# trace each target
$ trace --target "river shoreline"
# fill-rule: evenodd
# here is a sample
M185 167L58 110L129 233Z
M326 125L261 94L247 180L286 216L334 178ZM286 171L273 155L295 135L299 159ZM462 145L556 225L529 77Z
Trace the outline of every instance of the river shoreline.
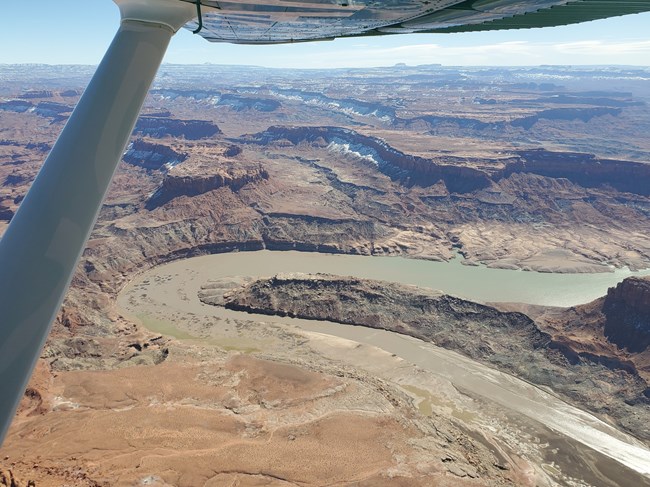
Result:
M191 259L228 255L233 262L232 275L237 275L236 268L240 262L245 264L249 257L255 259L255 255L274 256L254 260L258 263L276 259L280 255L282 265L261 266L257 277L270 277L280 272L300 272L303 264L323 256L330 256L339 259L336 275L355 275L362 278L392 281L406 271L410 276L394 281L441 291L448 294L483 303L520 303L545 306L566 307L587 303L604 295L608 289L627 277L636 276L650 276L650 268L636 271L625 268L610 268L605 272L578 273L550 272L494 267L477 263L469 263L459 254L449 261L424 259L413 256L385 256L288 249L274 250L248 245L241 246L235 242L208 249L199 248L150 263L130 273L119 289L118 294L131 282L153 268ZM316 265L304 272L325 273L330 271L329 267ZM354 273L346 273L346 265L351 265ZM476 280L483 273L488 284L481 280ZM498 288L493 285L494 281L500 282ZM299 265L293 265L293 261L300 261Z
M222 256L206 256L196 259L180 261L158 267L141 275L125 288L119 299L120 307L131 314L136 309L128 304L129 299L138 306L146 301L147 312L138 316L141 320L149 313L155 313L155 307L159 308L158 320L152 320L150 315L145 324L154 331L163 333L180 325L181 332L194 337L190 342L197 343L210 343L236 350L249 351L260 350L260 344L253 339L240 336L235 331L233 325L243 320L255 322L267 322L274 319L267 316L260 317L248 314L244 319L242 314L212 307L199 302L195 295L208 276L214 276L217 266L222 274L241 269L241 264L231 261L241 259L258 270L262 271L251 258L252 254L236 256L232 253L227 261ZM642 459L647 451L637 457L636 448L643 448L637 441L629 439L623 442L628 444L633 459L624 460L632 468L650 475L650 466L644 466ZM613 448L611 441L605 441L601 438L591 440L592 446L598 447L599 443L605 446L607 455L623 452L626 448L617 443ZM333 335L332 331L324 331L320 329L309 329L316 324L312 322L305 327L300 323L300 328L304 331ZM215 258L222 257L221 262L210 270L206 266L210 257ZM386 344L369 343L370 346L386 349ZM359 337L345 337L349 339L363 343ZM465 389L476 389L475 384L467 384ZM610 439L618 436L618 432L612 432ZM600 431L601 427L611 428L600 425L593 431ZM608 435L602 431L592 438L597 438L600 433ZM573 436L585 433L581 430ZM361 327L347 327L355 330ZM350 266L344 266L349 272ZM620 438L612 441L621 441ZM153 286L158 288L155 292ZM161 330L160 324L164 324Z

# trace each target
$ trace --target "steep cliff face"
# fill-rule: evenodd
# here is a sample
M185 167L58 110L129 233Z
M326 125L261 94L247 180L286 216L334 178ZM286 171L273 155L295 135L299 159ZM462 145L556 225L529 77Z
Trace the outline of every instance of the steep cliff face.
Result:
M31 102L23 100L11 100L0 103L0 110L4 111L8 111L12 112L21 113L27 112L28 110L34 106Z
M492 184L508 178L515 174L532 174L560 180L566 180L586 188L613 188L619 191L646 196L650 195L650 164L620 160L598 158L591 154L572 152L555 152L542 149L515 151L510 158L496 161L476 160L445 156L433 160L404 153L391 146L382 139L366 136L352 130L336 127L289 127L273 126L266 131L243 138L244 142L262 144L275 144L283 147L305 143L322 148L327 148L340 154L356 156L396 181L408 186L428 187L442 181L451 193L468 193L489 188ZM490 169L478 169L474 166L479 164Z
M41 102L36 105L34 109L35 113L43 117L52 118L54 122L58 122L66 120L70 115L73 109L73 107L69 105L53 102L49 102Z
M526 130L530 130L534 125L543 120L556 121L575 121L590 122L593 118L607 115L618 116L621 112L621 108L605 107L573 108L565 107L542 110L532 115L516 118L510 121L493 121L489 122L469 117L427 115L409 119L397 119L395 124L407 126L425 122L434 133L443 130L453 128L478 132L488 131L493 132L497 130L503 131L509 128L518 128ZM488 100L478 99L477 104L496 104L496 100Z
M171 200L180 196L196 196L223 187L227 187L236 192L248 183L260 181L269 178L268 173L262 167L254 169L232 169L228 170L220 169L209 174L202 174L198 173L193 175L179 174L172 171L164 179L161 186L151 197L145 207L150 210L163 205Z
M541 111L534 115L513 120L510 124L515 127L521 127L528 130L541 120L551 120L549 121L564 120L570 121L579 120L583 122L587 122L596 117L608 115L618 116L621 112L621 108L595 107L589 108L555 108Z
M608 416L640 438L650 439L650 425L643 420L650 404L647 383L639 375L633 363L618 360L614 357L592 353L577 353L567 344L555 340L526 315L518 312L508 312L426 289L378 281L318 274L281 274L269 279L260 279L229 290L208 284L199 292L199 298L205 303L248 312L323 320L389 330L419 338L490 364L535 384L552 387L554 391L595 412ZM642 302L649 302L645 293Z
M130 144L126 152L123 157L124 161L135 166L139 166L148 169L158 170L171 167L183 161L187 158L187 154L182 154L175 151L166 145L150 143L138 138Z
M518 151L519 160L508 166L504 171L505 175L522 172L536 174L553 178L565 178L584 187L610 186L620 191L638 194L646 196L650 195L650 164L608 159L601 159L589 154L569 152L556 152L540 149L536 150Z
M154 89L150 91L151 95L164 99L176 100L178 98L189 98L195 100L212 100L217 99L221 96L221 92L216 90L190 90L174 88L164 88L160 89Z
M41 98L53 98L53 92L48 90L30 90L18 95L18 98L26 99Z
M268 179L270 174L259 164L249 161L242 153L241 147L236 145L217 145L210 145L206 155L191 157L181 165L171 167L158 188L146 203L146 208L150 210L157 208L180 196L196 196L224 187L236 192L247 184Z
M404 153L392 147L381 139L362 135L352 130L336 127L283 127L273 126L264 132L250 136L241 140L261 144L286 143L297 144L305 142L321 147L325 146L334 151L351 154L366 160L368 164L374 167L394 180L399 181L407 186L430 186L442 180L451 192L464 193L490 186L490 178L485 172L468 166L461 167L449 164L439 164L432 160Z
M53 119L53 123L67 119L73 108L72 106L64 104L48 101L40 102L35 104L29 101L21 99L22 100L11 100L4 102L0 102L0 110L19 113L32 112L40 116Z
M72 97L76 97L81 95L83 91L79 90L73 89L68 89L60 92L60 96L65 98Z
M604 332L608 339L622 348L626 348L630 352L644 352L650 345L650 279L633 277L626 279L615 287L609 289L603 305L603 312L606 318Z
M430 129L436 131L445 126L455 126L461 129L480 131L493 127L493 131L496 126L502 129L503 123L489 123L481 121L477 119L466 117L456 117L444 116L427 115L413 119L401 121L408 125L412 125L418 122L423 122L429 125Z
M172 89L156 89L151 91L152 95L166 99L176 100L178 98L185 98L210 106L220 106L229 107L235 111L252 110L263 112L272 112L277 110L281 107L281 103L273 99L262 97L239 94L225 93L214 90L194 90Z
M282 105L276 100L265 98L249 96L243 96L231 94L223 94L216 105L221 106L227 106L236 111L253 110L263 112L272 112L278 110Z
M167 136L184 138L188 140L196 140L213 137L222 133L219 127L211 122L200 120L182 120L158 116L141 116L138 120L134 129L134 133L157 138L161 138Z
M11 199L4 199L0 198L0 220L10 221L14 214L14 211L11 209L12 203Z
M311 105L320 106L328 109L345 113L351 115L376 117L388 122L396 120L396 113L394 108L386 105L349 98L341 99L329 97L322 93L306 91L295 89L282 89L276 88L270 92L280 98L295 100L301 100L306 103Z

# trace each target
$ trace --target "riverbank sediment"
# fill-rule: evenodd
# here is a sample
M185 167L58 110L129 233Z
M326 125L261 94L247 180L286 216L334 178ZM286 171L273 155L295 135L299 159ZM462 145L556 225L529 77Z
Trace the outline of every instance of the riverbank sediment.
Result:
M167 327L170 323L184 332L194 336L197 342L218 344L249 349L257 348L258 353L264 353L273 341L270 337L269 326L261 324L273 322L272 328L288 326L294 328L299 325L303 332L334 335L374 348L388 349L384 343L366 343L361 337L342 335L342 333L366 333L373 337L382 332L356 327L347 327L330 323L324 325L337 327L335 331L318 328L324 323L310 320L303 325L299 320L291 320L291 324L285 325L278 323L276 318L266 316L246 315L221 308L211 307L199 302L196 296L201 284L207 282L202 278L235 275L242 270L241 262L261 272L262 270L250 255L214 257L211 262L210 257L205 257L179 262L156 268L154 272L141 276L120 298L120 304L125 310L148 309L147 313L158 316L158 323L165 322ZM615 451L624 452L617 462L630 453L627 464L642 471L647 468L643 463L644 455L648 452L634 440L619 437L620 433L594 418L584 421L589 416L577 409L571 419L565 416L568 405L560 401L562 414L555 410L547 414L549 421L559 421L552 430L570 423L575 425L576 429L569 438L579 437L583 440L591 435L592 446L596 447L600 446L605 455L616 455ZM539 412L534 404L523 407L523 411L516 411L508 405L518 403L511 396L507 404L495 403L495 398L480 398L481 386L474 383L464 385L455 385L471 398L499 405L488 408L493 412L506 406L510 411L512 416L519 418L518 423L539 432L539 421L544 415ZM486 383L495 382L493 377L488 379L485 375L485 365L478 364L480 371L474 379ZM621 485L606 475L607 481L601 479L592 485ZM596 453L588 447L581 455L583 459ZM586 448L570 440L572 450ZM507 384L514 380L511 376L503 375L502 381ZM426 395L428 397L438 398L435 388ZM537 402L544 403L555 396L539 398ZM617 441L627 442L630 450L620 445ZM412 363L412 353L405 356L407 362ZM388 348L389 353L399 356L399 352ZM354 352L347 359L357 358L358 354ZM433 369L442 370L438 362ZM458 362L458 356L454 355L452 362ZM458 372L461 376L467 375L467 371ZM426 370L422 365L417 365L419 370ZM642 486L645 477L639 477ZM437 409L449 411L449 407ZM606 432L601 431L601 427L606 427ZM247 259L237 262L231 262L239 259ZM419 387L415 384L411 383L411 387ZM603 440L608 437L613 442ZM618 468L626 468L617 463ZM594 470L586 466L582 469ZM461 417L466 414L458 411ZM329 263L329 269L335 264ZM358 366L352 362L349 366ZM350 265L345 268L350 272ZM154 330L163 331L153 326ZM587 430L593 433L584 434ZM311 339L304 343L311 343ZM451 377L444 377L449 381ZM575 419L582 418L582 422ZM545 392L535 389L540 393ZM604 455L600 461L604 461Z

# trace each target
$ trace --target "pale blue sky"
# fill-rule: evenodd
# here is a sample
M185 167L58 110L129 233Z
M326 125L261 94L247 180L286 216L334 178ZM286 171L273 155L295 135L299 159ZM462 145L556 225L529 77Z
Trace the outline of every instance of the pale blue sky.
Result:
M353 67L384 66L402 62L412 65L438 63L446 65L528 65L551 64L611 64L650 65L650 13L646 13L558 28L465 34L408 35L345 39L327 42L274 46L241 46L209 43L185 30L178 33L172 41L164 62L182 63L247 64L274 67ZM98 64L119 23L118 9L111 0L50 0L4 1L0 23L0 63Z

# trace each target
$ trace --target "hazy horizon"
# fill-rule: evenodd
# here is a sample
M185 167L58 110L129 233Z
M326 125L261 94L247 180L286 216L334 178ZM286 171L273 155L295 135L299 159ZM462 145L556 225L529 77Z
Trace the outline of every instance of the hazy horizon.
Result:
M209 42L185 29L179 31L170 44L164 62L176 64L197 64L208 62L229 65L246 65L281 68L340 68L390 66L400 62L410 64L438 64L460 66L583 65L616 65L647 66L650 59L650 40L647 35L650 16L649 12L552 28L449 34L408 34L347 38L325 41L270 45L240 45ZM7 22L0 31L0 44L13 48L0 50L0 64L32 63L96 65L101 59L119 25L119 10L112 1L87 3L81 17L78 0L61 0L55 3L37 0L29 4L36 15L29 16L27 25L19 21ZM10 2L2 8L6 19L22 19L25 14L23 4Z
M577 69L592 68L619 68L646 69L650 68L650 62L644 65L628 64L521 64L504 65L496 64L491 65L485 64L467 65L461 64L428 63L416 64L412 64L401 62L383 65L362 67L288 67L265 66L254 64L235 64L206 62L200 63L185 63L163 62L161 66L189 67L196 66L204 66L250 68L277 70L360 70L381 69L401 67L410 68L415 68L434 67L463 69L482 68L499 68L506 69L511 68L515 69L528 68L573 68ZM6 63L0 62L0 66L42 66L55 67L59 66L64 67L68 66L73 67L97 67L99 64L79 63L48 63L44 62Z

